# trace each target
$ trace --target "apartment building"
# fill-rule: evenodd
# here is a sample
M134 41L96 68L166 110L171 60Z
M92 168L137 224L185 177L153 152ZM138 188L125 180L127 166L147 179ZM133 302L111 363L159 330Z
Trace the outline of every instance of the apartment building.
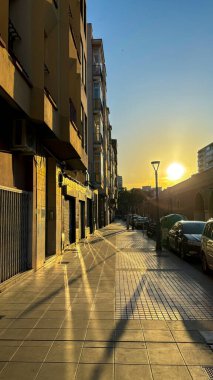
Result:
M110 222L113 222L115 217L115 212L117 208L118 204L118 188L117 179L118 175L117 170L118 163L117 158L117 140L111 138L110 141L110 146L109 144L110 150L109 152L110 156L110 176L109 197L109 204Z
M87 61L86 0L5 0L1 3L0 20L0 170L0 256L1 264L0 283L30 268L39 269L51 257L58 255L71 244L86 236L93 231L93 204L94 194L88 186L88 150L87 79L86 75Z
M122 176L118 176L117 180L118 184L118 189L120 192L123 188L123 177Z
M107 105L107 94L106 71L103 43L102 39L97 39L93 38L92 24L88 24L87 29L87 51L88 55L87 66L87 79L88 101L88 131L89 173L90 177L90 181L93 187L98 190L98 226L102 227L108 224L113 218L114 212L117 202L117 187L115 178L117 175L117 143L111 137L111 127L109 119L109 109Z
M211 143L198 151L198 172L200 173L213 167L213 143Z

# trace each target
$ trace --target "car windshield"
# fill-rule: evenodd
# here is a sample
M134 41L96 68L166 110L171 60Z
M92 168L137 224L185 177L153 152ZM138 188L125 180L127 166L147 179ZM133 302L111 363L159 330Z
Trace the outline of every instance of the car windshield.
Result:
M198 223L184 223L183 226L183 233L186 234L202 234L202 233L205 225L206 224L203 222Z

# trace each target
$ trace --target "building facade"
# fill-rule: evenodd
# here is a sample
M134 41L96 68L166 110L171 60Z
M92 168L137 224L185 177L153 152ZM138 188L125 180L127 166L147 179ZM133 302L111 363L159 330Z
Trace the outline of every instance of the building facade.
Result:
M195 174L190 178L180 183L166 189L161 192L159 198L160 212L162 216L172 213L177 213L185 215L189 220L203 220L205 221L213 217L213 168L203 171L200 173Z
M94 199L98 195L89 188L87 179L88 161L88 144L87 79L86 75L87 63L86 4L86 0L35 0L6 0L1 4L0 19L0 160L0 256L1 264L0 283L30 268L37 269L43 266L48 258L59 254L72 244L92 233L94 228Z
M123 177L119 175L118 176L117 180L118 186L118 190L122 190L123 188Z
M198 172L200 173L213 167L213 143L210 144L203 148L198 151Z
M87 30L87 43L88 59L87 78L88 100L88 128L89 132L88 137L89 167L89 174L92 187L98 190L98 210L96 222L99 228L107 225L114 217L114 213L117 203L117 141L112 139L111 134L112 128L109 119L109 109L107 106L107 97L106 70L103 43L102 39L93 39L92 25L88 23Z

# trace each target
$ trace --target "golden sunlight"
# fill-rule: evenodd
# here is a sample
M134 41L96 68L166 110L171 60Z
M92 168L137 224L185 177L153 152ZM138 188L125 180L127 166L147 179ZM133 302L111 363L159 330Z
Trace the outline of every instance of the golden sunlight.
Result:
M177 180L181 178L185 172L185 168L181 164L177 163L171 163L167 169L167 175L169 180L173 181Z

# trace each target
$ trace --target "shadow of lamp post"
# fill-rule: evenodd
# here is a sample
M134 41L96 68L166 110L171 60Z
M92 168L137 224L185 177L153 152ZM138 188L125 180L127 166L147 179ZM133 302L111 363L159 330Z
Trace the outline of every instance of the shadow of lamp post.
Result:
M161 252L162 251L161 242L160 223L159 208L159 202L158 183L158 171L160 163L160 161L152 161L151 163L153 167L155 173L155 177L156 195L156 250L157 252Z

